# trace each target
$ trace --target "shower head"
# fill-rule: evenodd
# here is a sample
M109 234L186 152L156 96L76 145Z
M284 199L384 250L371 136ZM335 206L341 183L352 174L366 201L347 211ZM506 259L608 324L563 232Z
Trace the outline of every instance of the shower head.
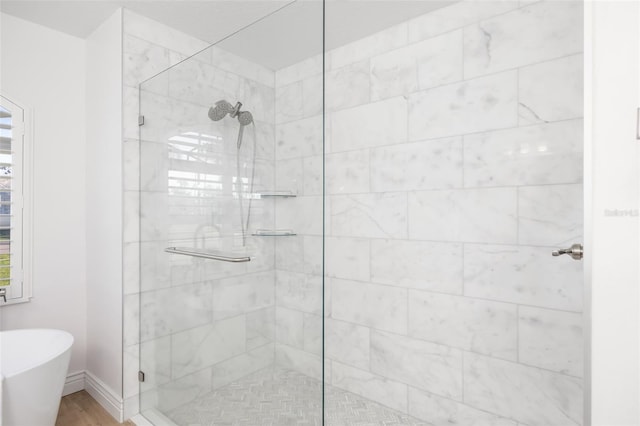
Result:
M209 118L214 121L218 121L225 117L226 115L235 111L234 107L230 103L225 100L221 100L215 103L215 107L210 107L208 114Z
M251 113L247 111L242 111L244 112L240 112L237 116L239 122L241 126L245 126L250 124L253 123L253 117Z

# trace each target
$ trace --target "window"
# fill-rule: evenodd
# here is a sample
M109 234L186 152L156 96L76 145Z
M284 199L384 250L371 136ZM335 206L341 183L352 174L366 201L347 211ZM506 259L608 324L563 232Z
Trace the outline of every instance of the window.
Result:
M4 297L0 296L0 305L28 301L31 296L31 285L28 273L29 258L28 254L30 231L27 225L30 211L28 200L29 176L28 171L30 163L29 127L27 123L27 115L24 109L5 97L0 96L0 294L4 293Z

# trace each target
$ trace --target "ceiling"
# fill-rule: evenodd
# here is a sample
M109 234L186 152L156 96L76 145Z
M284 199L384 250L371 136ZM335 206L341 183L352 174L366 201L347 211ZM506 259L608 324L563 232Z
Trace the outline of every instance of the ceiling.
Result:
M2 12L52 28L84 39L119 7L124 7L210 43L220 42L220 46L238 55L272 69L279 69L307 58L322 51L322 2L317 0L201 0L141 1L119 0L81 0L69 1L47 0L1 0L0 7ZM343 45L414 17L447 5L458 0L326 0L326 47L330 49Z

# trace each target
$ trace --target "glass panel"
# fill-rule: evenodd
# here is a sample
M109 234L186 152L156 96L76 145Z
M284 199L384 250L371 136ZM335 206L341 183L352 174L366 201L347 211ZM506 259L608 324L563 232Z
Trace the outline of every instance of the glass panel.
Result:
M322 252L323 220L322 1L304 1L286 6L234 35L157 75L140 86L140 111L145 123L140 128L140 363L145 379L140 386L140 410L145 416L159 424L168 417L176 425L249 424L322 424L323 357L322 352L323 298ZM290 64L307 60L305 75L291 76Z
M351 424L354 405L370 424L582 425L583 377L582 311L583 265L568 256L552 257L552 251L582 242L582 112L582 3L577 1L473 1L451 2L419 1L327 1L326 37L330 67L326 72L326 101L330 152L326 157L327 202L332 231L326 242L325 274L331 278L331 319L326 322L326 355L331 364L331 381L325 396L327 412L338 425Z

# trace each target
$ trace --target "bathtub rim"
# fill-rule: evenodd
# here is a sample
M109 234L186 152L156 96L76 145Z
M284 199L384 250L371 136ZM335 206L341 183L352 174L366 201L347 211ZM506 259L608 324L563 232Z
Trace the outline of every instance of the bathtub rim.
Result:
M67 340L64 345L64 349L54 351L46 356L39 358L37 363L33 363L24 368L15 371L11 371L10 374L6 374L2 368L2 364L0 361L0 381L6 380L17 376L33 369L37 368L50 362L60 356L71 350L75 340L74 336L72 334L65 330L50 328L23 328L21 329L13 329L0 331L0 343L2 340L2 336L8 333L15 334L26 331L35 332L55 333L64 336Z

